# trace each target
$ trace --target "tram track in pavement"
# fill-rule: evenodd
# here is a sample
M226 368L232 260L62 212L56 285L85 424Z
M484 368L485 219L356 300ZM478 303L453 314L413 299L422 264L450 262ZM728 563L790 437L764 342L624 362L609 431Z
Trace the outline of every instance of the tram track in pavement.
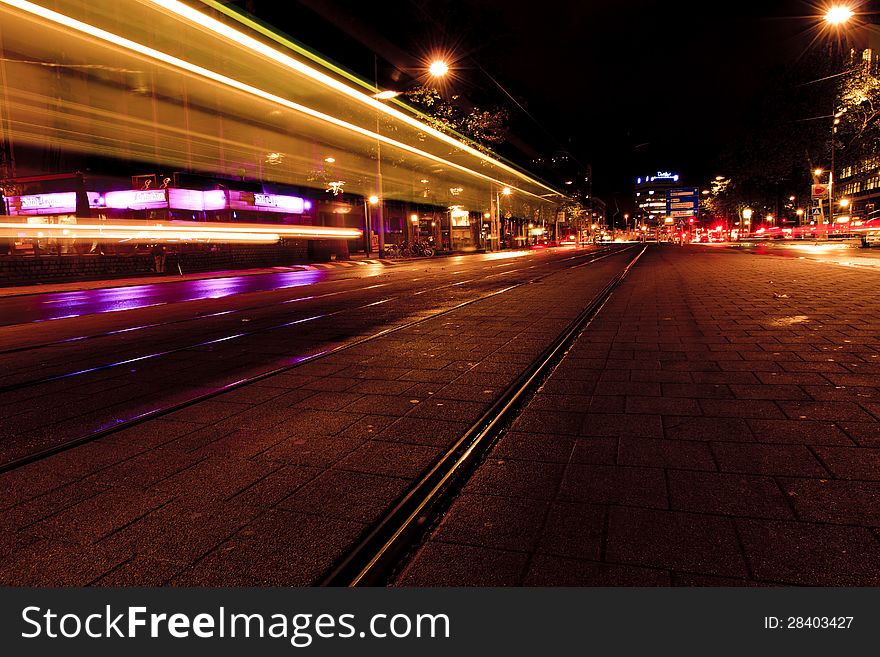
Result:
M32 452L18 456L0 464L0 473L5 473L119 432L150 420L161 418L227 393L291 371L300 366L383 337L421 324L507 292L518 287L541 281L551 276L585 266L628 251L635 247L627 246L619 249L610 249L604 252L593 252L570 258L565 260L588 258L584 262L542 274L532 279L512 284L457 304L437 312L348 341L328 349L307 354L289 357L286 364L222 385L185 399L161 405L153 409L123 418L117 418L104 427ZM522 269L526 270L538 267L539 263ZM381 301L367 304L363 307L385 302ZM333 314L345 312L352 309L343 309ZM284 323L290 325L304 320Z
M353 587L382 585L389 582L420 543L422 538L434 527L467 479L548 378L600 311L646 250L646 245L591 301L583 310L511 384L507 386L478 420L435 461L421 478L402 495L386 514L368 528L350 550L339 559L317 582L319 586L342 586Z

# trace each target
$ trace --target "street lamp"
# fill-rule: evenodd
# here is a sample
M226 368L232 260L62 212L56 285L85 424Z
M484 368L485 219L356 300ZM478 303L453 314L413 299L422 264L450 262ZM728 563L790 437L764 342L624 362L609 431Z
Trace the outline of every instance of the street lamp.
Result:
M436 78L443 77L449 73L449 66L443 59L438 59L431 62L429 66L428 71L430 75Z
M853 10L849 7L845 5L832 5L826 12L823 18L828 25L835 27L841 26L854 16Z
M742 210L742 219L741 228L739 236L739 239L742 239L743 230L749 230L744 227L749 225L753 212L751 208L747 207Z

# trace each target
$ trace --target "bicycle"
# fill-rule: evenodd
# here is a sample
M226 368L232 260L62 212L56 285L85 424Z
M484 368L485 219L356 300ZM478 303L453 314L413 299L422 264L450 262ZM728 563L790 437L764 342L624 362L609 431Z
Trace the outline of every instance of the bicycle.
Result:
M423 241L417 241L412 244L411 250L414 254L419 256L426 257L431 257L435 255L435 250L431 244L427 242Z
M403 258L412 257L413 254L406 244L386 244L384 252L386 258Z

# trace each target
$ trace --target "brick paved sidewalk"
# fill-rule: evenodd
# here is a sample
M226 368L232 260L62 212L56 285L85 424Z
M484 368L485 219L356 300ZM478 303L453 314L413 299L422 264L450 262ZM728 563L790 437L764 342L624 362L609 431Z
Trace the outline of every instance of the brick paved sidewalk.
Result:
M880 584L880 310L877 273L812 262L695 247L662 247L650 249L514 426L466 486L462 495L397 581L401 585L789 585L874 586Z

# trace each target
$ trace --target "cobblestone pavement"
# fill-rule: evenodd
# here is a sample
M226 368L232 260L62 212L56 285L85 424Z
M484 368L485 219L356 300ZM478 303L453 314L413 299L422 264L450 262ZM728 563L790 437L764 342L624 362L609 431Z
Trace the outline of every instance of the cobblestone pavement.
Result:
M460 496L397 580L397 585L792 585L877 586L880 582L880 306L877 272L831 264L705 248L665 246L649 250L510 430L469 480Z

